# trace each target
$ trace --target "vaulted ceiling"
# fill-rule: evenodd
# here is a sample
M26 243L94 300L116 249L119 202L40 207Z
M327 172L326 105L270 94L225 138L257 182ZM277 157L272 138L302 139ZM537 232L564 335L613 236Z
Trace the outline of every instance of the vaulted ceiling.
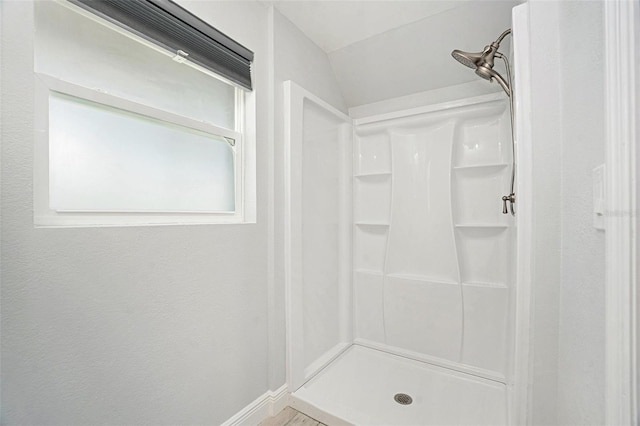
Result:
M273 1L275 7L327 53L346 103L350 107L478 80L472 70L462 66L452 59L450 55L452 49L479 51L511 25L511 8L520 2L516 0L434 1L391 0L385 1ZM508 42L503 45L503 51L508 52Z
M331 52L390 30L437 14L441 12L455 8L466 3L465 1L327 1L299 1L273 1L275 7L327 53Z

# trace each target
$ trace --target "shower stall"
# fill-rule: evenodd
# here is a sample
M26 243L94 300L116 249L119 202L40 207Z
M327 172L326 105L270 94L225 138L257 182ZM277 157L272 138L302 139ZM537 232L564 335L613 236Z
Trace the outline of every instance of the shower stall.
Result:
M525 165L517 181L517 191L512 184L512 160L524 152L518 146L526 140L526 129L518 124L527 113L519 85L526 77L517 67L527 56L526 4L513 9L513 23L515 74L510 90L515 100L517 148L513 148L509 98L504 91L353 119L291 81L285 83L285 240L287 316L287 379L292 405L327 424L517 424L520 413L527 347L528 282L523 278L528 254L519 242L527 228L528 208ZM508 189L519 194L517 215L503 214L503 195Z

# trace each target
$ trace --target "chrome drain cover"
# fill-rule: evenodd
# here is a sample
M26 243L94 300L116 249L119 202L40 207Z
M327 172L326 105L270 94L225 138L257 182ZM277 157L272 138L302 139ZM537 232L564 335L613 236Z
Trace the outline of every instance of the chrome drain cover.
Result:
M410 395L402 393L399 393L394 396L394 400L398 403L402 405L408 405L412 403L413 401L412 397Z

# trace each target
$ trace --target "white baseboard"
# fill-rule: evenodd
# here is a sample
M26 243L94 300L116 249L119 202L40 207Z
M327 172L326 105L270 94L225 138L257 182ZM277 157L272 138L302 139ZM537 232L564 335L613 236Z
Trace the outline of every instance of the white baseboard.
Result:
M275 391L268 391L249 404L222 424L221 426L256 426L264 420L278 413L289 404L289 393L286 384Z
M290 395L286 383L277 390L272 393L271 397L270 416L273 416L277 414L289 405Z

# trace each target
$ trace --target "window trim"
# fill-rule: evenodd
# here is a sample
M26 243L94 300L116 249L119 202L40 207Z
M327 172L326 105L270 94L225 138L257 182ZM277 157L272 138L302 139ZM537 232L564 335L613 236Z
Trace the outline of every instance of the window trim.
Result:
M36 227L72 227L201 224L250 223L255 221L246 197L253 190L247 185L247 175L251 173L251 164L247 163L247 146L250 150L254 143L248 142L247 133L254 133L244 125L256 114L247 114L246 104L253 104L252 96L245 104L246 93L236 87L236 110L235 129L228 129L111 95L102 91L81 86L41 73L35 73L35 127L34 178L34 223ZM235 139L236 143L234 147L235 201L236 212L127 212L60 212L50 209L49 203L49 97L51 92L61 93L138 114L169 123L221 136Z
M179 56L176 52L158 44L141 35L96 14L68 0L50 0L58 5L66 8L100 25L104 26L145 46L177 62L195 69L203 73L234 87L239 90L248 94L255 90L253 87L250 91L243 86L232 80L220 74L189 59L188 56L186 58Z
M66 0L71 3L105 20L123 28L129 33L133 33L171 52L225 77L248 90L252 90L251 65L255 54L250 50L171 0L137 0L122 7L117 2L101 0Z

